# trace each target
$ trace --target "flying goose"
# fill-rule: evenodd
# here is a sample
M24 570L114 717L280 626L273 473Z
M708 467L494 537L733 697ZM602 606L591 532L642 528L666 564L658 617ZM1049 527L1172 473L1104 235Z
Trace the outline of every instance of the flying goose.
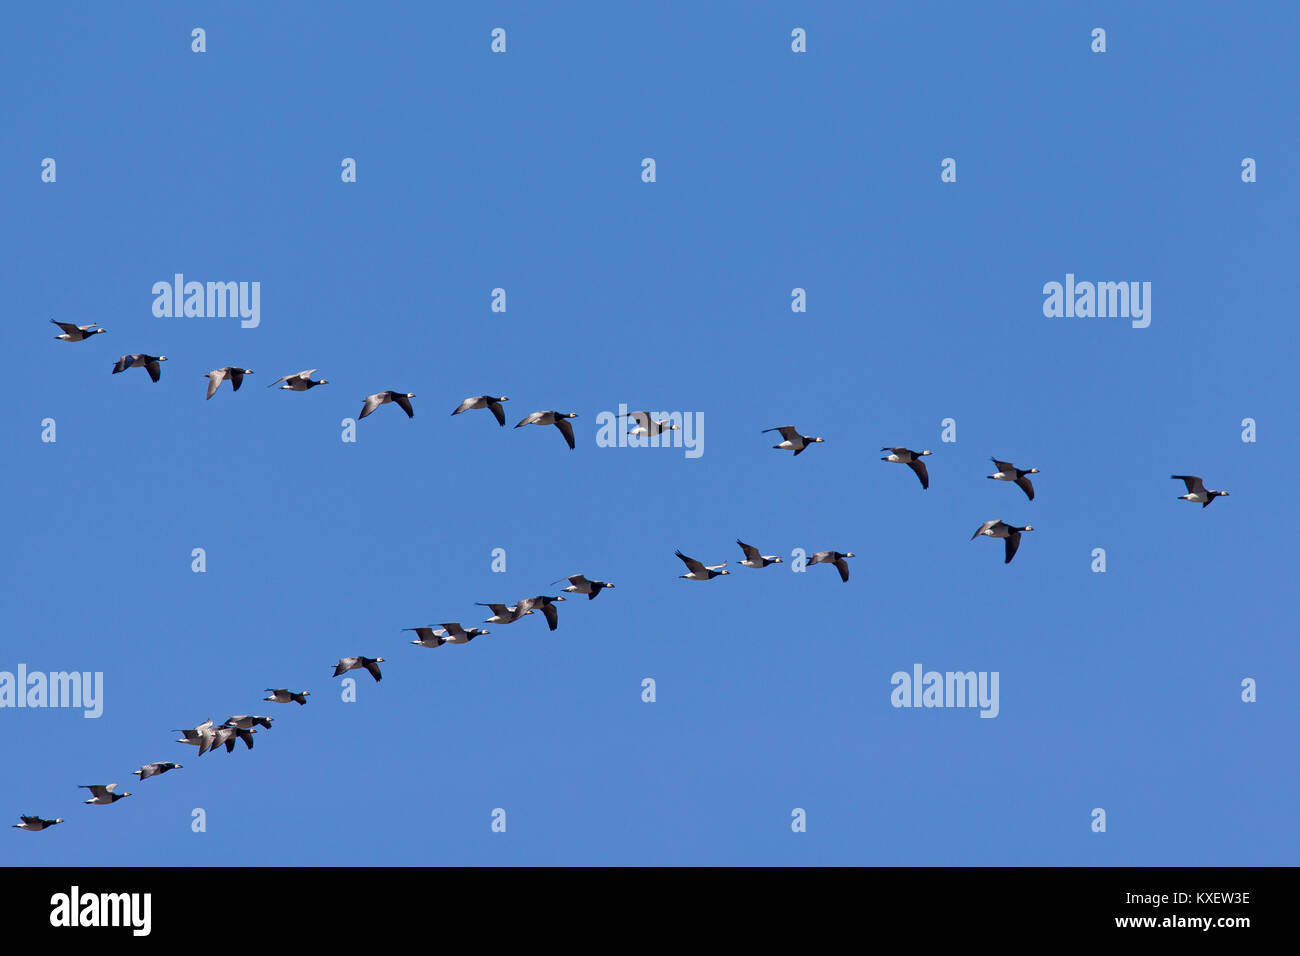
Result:
M541 610L548 624L549 630L554 631L558 628L558 609L554 606L555 602L562 602L566 600L563 596L550 597L546 596L536 596L519 602L518 607L522 608L525 612L536 609Z
M362 412L358 415L358 420L365 418L383 404L396 403L406 412L408 418L413 418L413 409L409 399L415 397L415 393L401 393L390 390L374 394L365 398Z
M782 557L774 555L766 556L760 554L758 549L737 539L736 543L740 546L745 555L745 559L740 562L741 565L751 568L760 569L776 563L782 563Z
M1005 539L1005 563L1009 565L1019 546L1022 532L1034 530L1032 526L1017 527L1008 524L997 518L983 523L972 536L971 541L980 535Z
M271 724L274 718L268 716L248 715L236 715L227 719L222 726L227 727L233 727L249 731L258 725L268 730L271 729Z
M1031 474L1039 473L1039 469L1033 468L1026 470L1019 469L1012 463L992 458L994 463L998 470L995 474L986 477L990 479L1015 482L1025 493L1030 501L1034 500L1035 494L1032 483L1027 476Z
M495 397L488 395L481 395L467 398L450 414L454 416L469 410L489 408L501 427L505 426L505 415L501 403L508 401L507 396Z
M856 557L853 552L843 553L835 551L823 551L813 554L807 561L807 565L822 564L833 564L839 572L842 582L847 582L849 578L849 567L845 559Z
M532 608L523 608L518 605L508 606L503 604L476 602L479 606L488 606L493 612L493 616L482 623L505 624L513 623L525 615L533 612Z
M212 729L214 721L210 718L194 728L188 729L176 729L184 736L175 741L199 747L199 754L203 755L214 746Z
M228 754L233 751L237 740L241 740L246 744L246 748L251 750L254 745L252 735L256 733L256 728L248 729L242 729L232 726L223 725L212 732L212 743L208 750L216 751L224 745Z
M305 391L317 385L328 384L328 379L312 380L310 376L319 370L311 369L294 374L284 376L267 386L269 389L282 382L281 389L285 389L297 391Z
M518 423L515 428L531 424L540 425L555 425L563 435L571 451L575 447L574 433L571 424L566 420L578 417L578 413L561 413L551 410L545 411L536 411L530 414Z
M37 832L63 822L63 818L49 819L45 819L38 816L21 815L19 824L11 825L15 828L33 832Z
M62 329L63 333L54 338L68 342L78 342L97 334L106 332L106 329L96 327L99 323L94 323L79 326L71 323L59 322L50 318L51 322Z
M132 771L141 781L151 777L163 774L174 769L182 769L182 765L172 762L164 761L142 765L140 769Z
M612 583L601 581L593 581L586 578L581 574L576 574L553 582L558 584L560 580L568 580L570 585L562 589L563 591L588 595L589 600L593 600L602 589L615 587Z
M1220 490L1207 490L1204 486L1203 481L1200 477L1187 475L1174 475L1170 478L1182 480L1185 484L1188 494L1176 496L1180 499L1202 504L1203 508L1208 506L1214 498L1221 496L1229 496L1229 492Z
M269 688L264 689L272 695L262 700L267 701L271 701L279 703L287 703L293 701L303 706L306 702L305 697L310 695L310 691L292 692L287 689L274 689Z
M666 431L680 430L680 426L670 423L669 419L657 421L652 419L649 413L644 411L626 413L625 417L635 420L636 426L628 433L633 436L649 438L656 437Z
M431 649L436 648L450 641L447 630L430 626L405 628L404 631L414 631L417 635L417 639L410 642L415 645Z
M721 570L726 567L727 562L712 566L705 566L699 561L685 555L679 550L675 550L675 554L686 565L689 573L679 576L682 578L695 581L706 581L718 576L729 574L729 571Z
M132 794L130 792L116 793L117 783L106 785L80 785L79 788L91 790L92 798L83 802L92 805L108 805Z
M763 430L763 434L774 431L779 432L784 440L780 443L771 447L776 449L793 450L796 457L811 444L823 442L823 437L802 436L794 426L781 426Z
M337 677L350 670L363 668L367 670L377 683L383 678L378 665L385 660L381 657L373 659L363 656L341 658L336 666L333 676Z
M488 630L471 627L467 629L463 628L458 622L450 622L441 624L441 629L447 641L454 644L467 644L476 637L489 634Z
M210 400L217 391L223 381L230 379L233 391L237 391L241 386L244 375L253 373L251 369L244 369L233 367L224 367L209 372L204 375L209 381L206 398Z
M921 459L932 454L930 450L916 452L904 447L885 447L880 449L891 452L888 456L882 457L882 461L906 464L916 474L922 485L923 489L928 489L929 483L928 471L925 464Z
M117 361L112 371L116 374L131 368L142 367L146 369L153 382L158 382L161 374L160 363L167 360L167 356L153 356L142 353L122 355Z

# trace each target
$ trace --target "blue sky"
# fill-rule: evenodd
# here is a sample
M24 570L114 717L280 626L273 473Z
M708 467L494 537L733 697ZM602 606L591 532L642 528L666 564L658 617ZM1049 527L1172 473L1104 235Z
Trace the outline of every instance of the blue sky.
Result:
M1270 4L745 4L277 4L28 5L6 12L0 52L8 148L0 152L5 229L8 554L1 669L103 671L105 712L0 709L0 757L9 811L66 818L44 834L11 833L0 859L22 865L471 864L1287 864L1297 859L1293 603L1295 374L1296 124L1280 103L1295 84L1296 9ZM618 588L562 604L557 633L530 617L464 647L412 648L401 627L487 617L475 602L516 601L578 570ZM1000 673L1000 713L891 707L891 674L923 668ZM1078 279L1152 282L1152 323L1043 317L1043 283ZM198 281L260 281L262 322L153 316L151 287L178 272ZM596 447L595 417L620 406L702 414L705 452ZM277 718L252 751L199 757L168 730L249 711ZM536 408L579 412L575 452L551 428L499 429L486 411L448 417L463 397L508 394L509 425ZM344 704L331 665L351 654L386 657L383 680ZM344 444L341 422L382 389L416 392L414 420L383 407ZM1013 564L972 530L993 517L1033 526ZM987 476L992 455L1039 468L1037 501ZM829 567L791 573L792 549L855 551L847 585ZM227 364L255 369L242 390L204 401L202 373ZM931 448L929 492L877 448ZM788 423L827 440L794 459L760 430ZM126 352L166 353L161 383L109 369ZM1233 493L1206 509L1176 500L1183 472ZM115 780L136 795L111 807L83 807L77 785ZM734 572L706 584L681 581L675 547ZM108 328L84 344L54 342L50 317ZM738 567L737 536L787 560L761 572ZM264 387L306 367L331 381L303 395ZM262 687L309 688L307 707L261 703ZM137 785L129 771L157 759L186 767ZM507 53L489 52L492 28L507 29ZM807 29L808 53L790 52L792 28ZM357 159L358 182L340 182L342 158ZM939 182L943 158L957 159L957 183ZM1242 158L1258 161L1258 183L1240 181ZM207 29L207 53L190 52L194 26ZM57 182L40 182L42 158L57 160ZM791 313L793 288L807 289L807 313ZM1089 51L1096 26L1107 29L1107 53ZM642 158L656 159L657 182L641 182Z

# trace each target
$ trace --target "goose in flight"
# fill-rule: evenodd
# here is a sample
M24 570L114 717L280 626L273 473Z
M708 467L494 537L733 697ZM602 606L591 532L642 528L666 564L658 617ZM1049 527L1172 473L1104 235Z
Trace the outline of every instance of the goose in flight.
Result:
M1181 500L1202 504L1203 508L1208 506L1217 496L1229 496L1229 492L1221 490L1207 490L1204 486L1203 481L1200 477L1187 475L1174 475L1170 478L1182 480L1185 484L1188 493L1177 497Z
M415 397L414 393L401 393L390 390L374 394L365 398L363 408L357 420L365 418L382 405L389 403L395 403L406 412L408 418L413 418L413 409L409 399Z
M917 476L924 490L929 488L928 471L925 464L921 459L932 454L931 450L925 450L917 452L901 447L885 447L880 450L890 451L889 456L882 457L882 461L906 464Z
M675 550L675 555L686 565L689 573L679 576L682 578L695 581L706 581L721 575L729 574L729 571L723 570L728 562L723 561L720 565L707 566L696 560L685 555L679 550Z
M763 433L776 431L781 434L783 441L771 447L776 449L793 450L796 457L812 443L820 443L825 440L820 437L814 437L801 435L794 426L782 426L763 430Z
M148 778L166 773L171 770L178 769L182 769L182 765L168 761L143 764L140 769L133 771L134 774L138 776L141 781Z
M142 353L122 355L115 364L112 371L116 374L131 368L142 367L146 369L153 382L159 382L161 373L160 363L167 360L167 356L153 356Z
M305 391L317 385L328 384L328 379L312 380L310 376L319 370L311 369L294 374L284 376L267 386L269 388L274 387L282 382L279 388L297 391Z
M271 729L271 724L274 718L268 716L248 715L236 715L227 719L222 726L235 728L243 730L252 730L258 725L267 730Z
M505 414L501 403L508 401L507 396L495 397L488 395L481 395L467 398L450 414L454 416L467 411L486 408L490 410L497 420L500 426L505 427Z
M117 783L105 785L80 785L80 789L88 789L93 796L84 803L92 805L109 805L132 794L128 792L116 793Z
M63 822L63 818L49 819L42 818L34 815L21 815L19 824L11 825L15 828L33 832L37 832Z
M99 323L94 323L79 326L71 323L59 322L51 318L50 321L61 329L62 333L54 338L68 342L77 342L82 341L96 334L106 332L106 329L96 327Z
M262 700L280 703L296 702L300 705L305 705L306 701L305 698L310 695L310 691L294 692L284 688L278 689L267 688L266 691L272 695Z
M1034 530L1032 526L1017 527L1008 524L997 518L983 523L972 536L971 540L982 535L994 538L1005 538L1005 564L1009 564L1015 555L1020 544L1021 533Z
M565 578L559 579L552 584L557 583L561 580L567 580L571 583L561 590L565 592L587 594L589 600L593 600L602 589L616 587L612 583L601 581L588 580L583 574L576 574Z
M230 379L232 390L237 391L241 386L244 375L253 373L251 369L242 369L234 367L224 367L205 374L209 381L206 398L210 400L217 391L223 381Z
M248 729L242 729L231 726L223 725L212 732L212 743L208 750L213 751L217 750L224 745L228 754L233 751L237 740L241 740L246 744L246 748L251 750L254 745L252 735L256 733L256 728Z
M558 628L558 609L554 606L555 602L561 602L567 600L562 596L549 597L545 596L536 596L519 602L518 607L526 612L537 609L541 610L548 624L549 630L554 631Z
M993 461L998 470L995 474L986 477L990 479L1015 482L1025 493L1030 501L1034 500L1035 494L1032 483L1027 476L1031 474L1039 473L1039 469L1033 468L1026 470L1019 469L1013 464L1009 462L998 460L994 458Z
M381 657L373 659L363 656L341 658L335 668L333 676L338 677L350 670L363 668L367 670L377 683L383 678L378 665L385 660Z
M479 606L488 606L493 612L493 616L482 623L505 624L513 623L523 616L533 613L532 608L523 608L519 605L508 606L503 604L476 602Z
M214 746L213 741L213 722L210 718L194 728L188 729L177 729L184 736L175 741L199 747L199 754L203 755Z
M517 428L532 424L537 425L555 425L563 435L568 445L571 450L575 448L575 442L573 428L567 419L578 418L578 413L561 413L550 410L545 411L536 411L528 415L514 427Z
M778 563L782 563L782 557L774 555L761 555L758 549L737 539L737 543L745 554L745 559L739 563L743 566L759 569Z
M849 567L845 559L856 557L853 552L843 553L835 551L822 551L812 555L807 562L809 566L817 564L833 564L839 572L842 582L847 582L849 578Z
M656 437L667 431L680 430L680 425L671 424L669 419L654 421L649 413L644 411L626 413L626 417L636 421L635 427L629 431L629 435L647 438Z

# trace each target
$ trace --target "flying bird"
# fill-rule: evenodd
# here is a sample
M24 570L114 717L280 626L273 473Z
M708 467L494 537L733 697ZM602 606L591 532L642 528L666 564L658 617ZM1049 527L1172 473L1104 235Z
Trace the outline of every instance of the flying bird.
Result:
M671 424L670 419L666 419L657 421L652 419L649 413L644 411L626 413L626 417L634 420L637 424L627 433L633 436L649 438L660 436L664 431L680 430L680 425Z
M317 369L310 369L291 375L284 376L267 386L269 388L281 383L280 388L296 391L305 391L317 385L328 384L328 379L312 380L310 376L319 370Z
M901 447L885 447L880 450L890 451L889 456L882 457L882 461L906 464L916 474L924 490L929 488L928 471L925 464L921 459L932 454L931 450L925 450L917 452Z
M305 705L306 701L305 698L310 695L310 691L292 692L287 689L274 689L269 688L264 689L272 695L262 700L269 701L280 703L296 702L300 705Z
M705 581L721 575L728 575L730 571L722 570L726 566L727 562L711 566L706 566L699 561L683 554L680 550L675 550L675 555L686 565L689 573L679 576L682 578L695 581Z
M563 413L550 410L546 411L536 411L528 415L514 427L517 428L532 424L537 425L555 425L563 435L568 445L571 450L575 448L575 442L573 428L567 419L578 418L578 413Z
M503 624L513 623L527 614L533 613L532 608L523 608L518 605L508 606L503 604L476 602L480 606L488 606L493 612L493 616L485 620L484 623Z
M367 670L377 683L383 678L378 665L385 660L381 657L373 659L363 656L341 658L336 666L333 676L337 677L350 670L363 668Z
M167 360L167 356L153 356L142 353L137 353L120 356L113 368L113 375L131 368L140 367L145 368L153 382L158 382L161 374L160 363Z
M587 579L581 574L576 574L565 578L559 579L552 584L557 583L561 580L568 580L571 584L561 590L568 592L588 595L589 600L593 600L602 589L616 587L612 583L601 581L595 581Z
M206 753L214 746L213 739L213 722L211 717L194 728L188 729L177 729L183 736L175 742L198 746L200 756Z
M812 443L820 443L825 440L820 437L814 437L801 435L794 426L781 426L773 428L764 429L762 433L776 431L781 434L783 441L771 447L776 449L793 450L795 458Z
M505 414L501 403L508 401L507 396L495 397L488 395L481 395L467 398L450 414L454 416L469 410L489 408L501 427L505 426Z
M774 555L761 555L758 549L737 539L737 543L745 554L745 559L740 562L741 565L751 568L760 569L776 563L782 563L782 557Z
M91 799L84 801L87 805L108 805L131 795L131 792L115 793L117 783L107 785L80 785L80 789L88 789L92 795Z
M141 781L145 779L163 774L171 770L178 769L182 769L182 765L167 761L144 764L139 769L132 772L138 776Z
M413 409L409 399L415 397L415 393L401 393L393 391L385 391L365 397L363 408L357 419L362 419L368 416L383 404L395 403L406 412L408 418L413 418Z
M224 367L205 374L209 381L206 398L210 400L217 391L223 381L230 379L232 390L237 391L241 386L244 375L253 373L251 369L242 369L234 367Z
M843 553L835 551L822 551L814 554L807 561L807 565L823 564L833 564L839 572L842 582L847 582L849 578L849 567L845 559L856 557L853 552Z
M99 323L93 323L86 325L78 325L57 321L50 318L51 322L63 330L61 334L54 338L68 342L77 342L82 341L96 334L106 332L106 329L96 327Z
M519 602L518 607L526 613L536 609L540 609L548 623L549 630L554 631L558 628L558 609L554 606L555 602L562 602L566 600L563 596L550 597L546 596L536 596Z
M1030 501L1034 500L1035 494L1032 483L1027 475L1039 473L1039 469L1035 467L1027 470L1019 469L1012 463L993 458L992 460L997 468L997 473L985 477L991 479L1015 482L1025 493Z
M267 730L271 729L271 724L274 718L268 716L246 715L236 715L227 719L222 726L246 730L250 730L259 725Z
M1184 482L1188 493L1177 497L1181 500L1185 500L1196 503L1201 503L1203 508L1208 506L1216 497L1229 496L1229 492L1221 490L1207 490L1204 486L1203 481L1200 477L1187 475L1172 475L1171 479L1179 479Z
M1021 533L1034 530L1032 526L1017 527L1008 524L997 518L983 523L972 536L971 540L982 535L994 538L1005 538L1005 557L1004 564L1009 564L1015 555L1020 544Z
M37 832L48 828L63 822L63 818L49 819L42 818L38 816L21 815L19 824L11 825L15 828L33 832Z

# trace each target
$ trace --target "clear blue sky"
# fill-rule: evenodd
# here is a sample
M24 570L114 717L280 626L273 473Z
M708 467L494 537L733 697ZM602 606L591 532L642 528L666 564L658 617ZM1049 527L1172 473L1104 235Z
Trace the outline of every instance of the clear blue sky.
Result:
M13 864L1285 864L1297 860L1294 568L1296 169L1294 6L1281 4L635 4L141 4L27 5L3 13L5 346L7 550L2 669L104 671L105 713L0 709L6 811L66 818L43 835L7 830L0 859ZM516 601L575 571L616 582L616 591L563 604L556 634L531 617L463 647L411 648L401 627L488 616L474 602ZM1000 715L890 707L891 673L924 668L1000 672ZM619 406L703 413L705 454L596 447L595 415ZM260 281L262 322L153 316L151 286L179 272L191 279ZM1152 282L1152 322L1044 318L1042 289L1065 278ZM252 751L199 757L168 730L247 711L277 718ZM508 394L509 425L536 408L579 412L576 452L552 428L499 429L486 411L448 417L463 397ZM330 667L352 653L386 657L385 678L344 704ZM383 407L343 444L340 422L381 389L416 392L414 420ZM989 517L1036 526L1009 567L999 542L967 539ZM992 455L1042 469L1032 504L1014 486L986 480ZM829 567L790 572L791 549L856 551L847 586ZM229 364L255 369L242 390L205 401L202 373ZM168 354L160 384L109 368L125 352ZM827 440L794 459L759 430L787 423ZM878 447L931 448L929 492ZM675 547L734 572L706 585L681 581ZM1178 472L1233 492L1206 510L1179 500ZM112 807L82 807L78 784L115 781L136 795ZM110 330L80 345L54 341L50 316ZM788 562L760 572L738 567L737 536ZM332 383L301 395L264 386L306 367ZM265 686L311 689L307 707L261 703ZM186 769L137 785L132 768L171 759ZM508 30L508 53L489 52L492 27ZM339 182L342 157L358 160L358 183ZM1240 182L1241 158L1257 159L1259 182ZM789 51L794 26L808 30L808 53ZM958 160L958 182L940 183L942 158ZM189 52L194 26L206 28L208 53ZM1240 702L1244 677L1258 680L1258 703ZM1092 808L1107 809L1108 832L1090 832ZM1107 29L1108 53L1089 51L1095 26ZM808 313L790 312L793 288L807 289ZM488 310L494 287L507 289L508 312ZM57 183L40 182L42 158L57 160ZM507 549L507 573L490 571L492 548ZM808 832L790 832L794 807L807 810ZM642 158L657 160L657 183L641 182ZM1242 418L1258 421L1258 442L1241 441ZM194 547L207 549L207 573L190 571ZM194 807L207 810L207 833L190 832ZM57 421L57 443L40 442L42 419ZM641 702L642 678L657 680L657 702ZM505 835L490 832L495 807L508 811Z

